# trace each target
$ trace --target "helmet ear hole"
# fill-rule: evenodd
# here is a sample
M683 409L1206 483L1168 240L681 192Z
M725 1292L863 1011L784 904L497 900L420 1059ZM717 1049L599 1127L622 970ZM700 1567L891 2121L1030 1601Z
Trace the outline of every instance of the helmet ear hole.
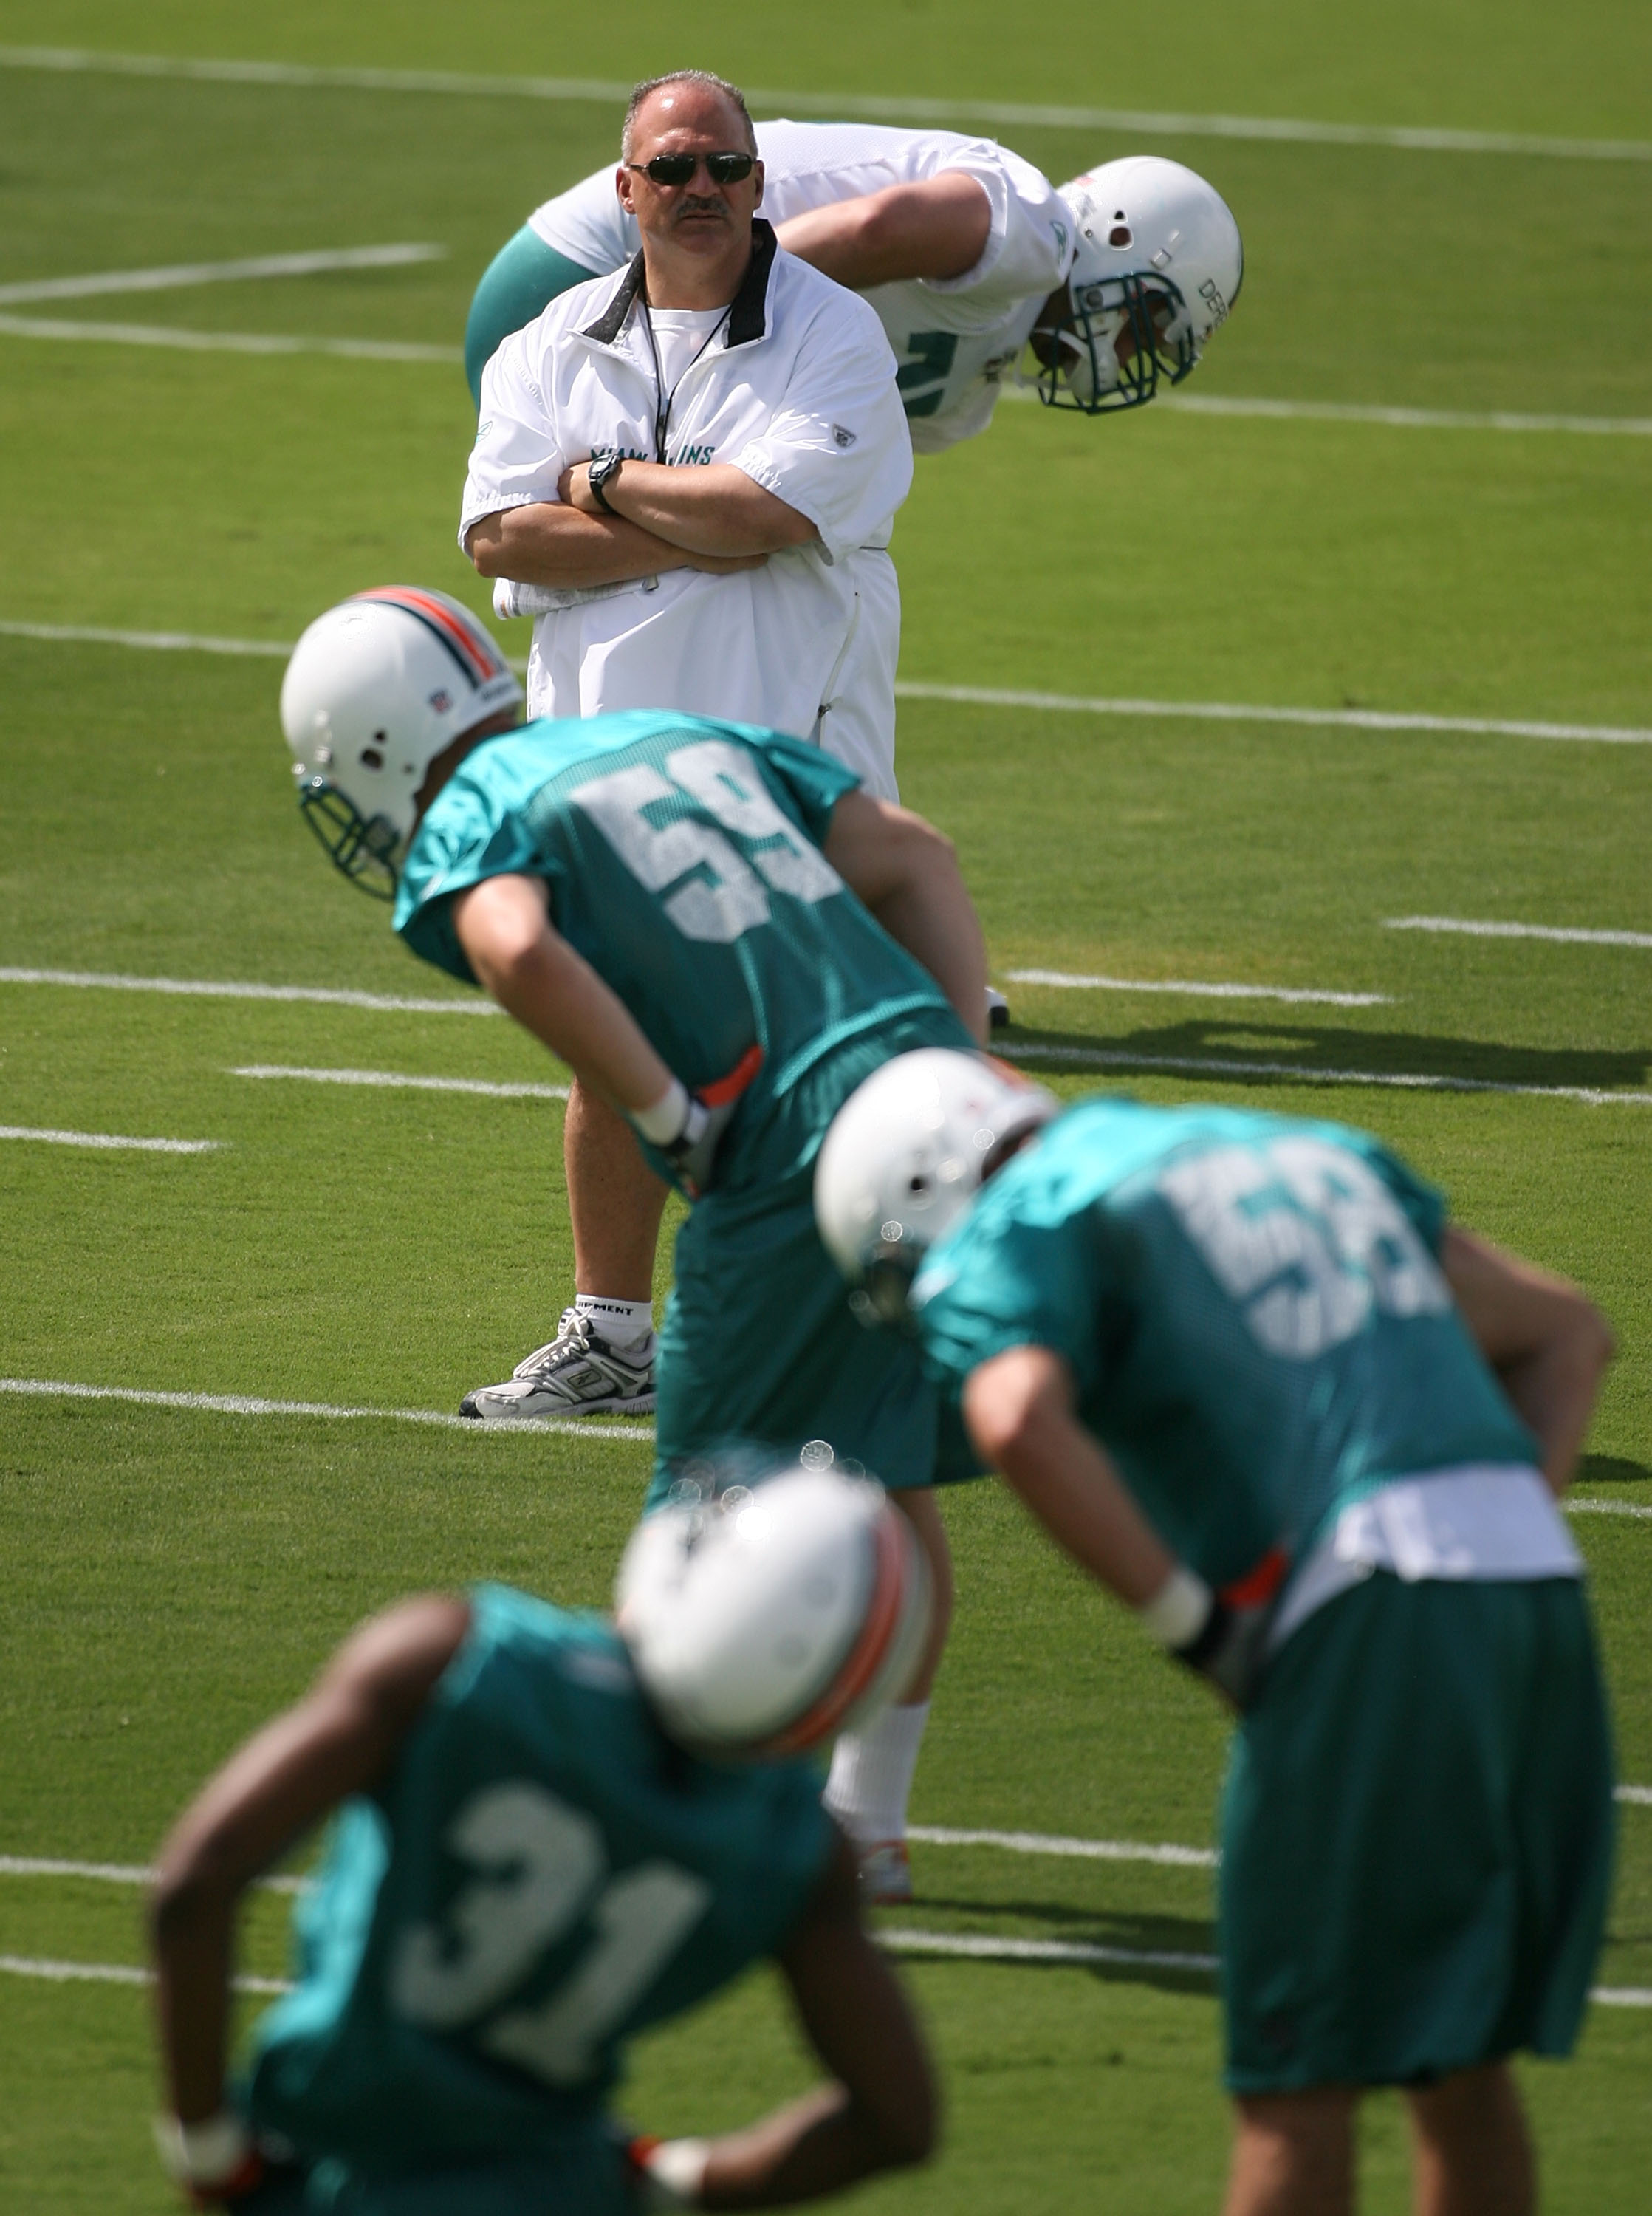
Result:
M1108 233L1108 245L1116 249L1127 249L1132 245L1133 235L1128 225L1122 223L1116 223Z
M384 767L384 756L377 748L370 746L360 750L359 760L364 766L375 771L380 770Z

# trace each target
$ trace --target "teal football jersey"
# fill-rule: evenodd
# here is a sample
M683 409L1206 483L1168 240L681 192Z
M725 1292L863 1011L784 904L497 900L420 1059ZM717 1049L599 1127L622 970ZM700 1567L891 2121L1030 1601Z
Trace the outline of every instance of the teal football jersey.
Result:
M924 1262L912 1294L927 1358L955 1412L968 1373L1005 1348L1030 1342L1054 1349L1072 1368L1081 1420L1104 1443L1160 1536L1213 1585L1239 1579L1276 1546L1299 1558L1332 1508L1391 1479L1464 1463L1532 1463L1538 1453L1459 1317L1435 1258L1445 1221L1443 1200L1369 1136L1338 1126L1225 1109L1161 1109L1109 1098L1072 1109L993 1179L971 1211Z
M255 2124L289 2138L304 2156L382 2176L479 2157L538 2156L588 2169L624 2041L648 2025L691 2007L786 1940L824 1867L832 1834L808 1764L714 1767L692 1759L661 1736L639 1695L623 1644L603 1618L566 1611L501 1586L476 1590L471 1629L378 1794L350 1800L338 1814L316 1886L295 1912L298 1983L255 2027L243 2099Z
M546 881L554 926L618 994L672 1070L693 1090L728 1077L755 1045L764 1057L719 1155L719 1185L769 1182L808 1165L837 1099L822 1107L814 1078L844 1044L922 1010L936 1019L937 1043L972 1043L932 978L883 931L820 853L836 803L858 780L820 750L764 729L650 711L533 723L487 742L467 758L433 803L415 838L402 872L395 926L424 958L468 981L472 976L451 924L451 896L491 876L519 871Z

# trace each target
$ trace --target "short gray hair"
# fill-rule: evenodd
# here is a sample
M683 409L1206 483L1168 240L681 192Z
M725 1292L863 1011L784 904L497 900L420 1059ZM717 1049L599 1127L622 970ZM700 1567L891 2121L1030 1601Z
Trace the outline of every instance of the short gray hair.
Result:
M697 85L713 90L725 97L738 112L743 122L749 150L755 155L758 151L755 131L743 93L737 86L711 72L697 69L679 70L637 83L630 95L623 126L621 158L627 163L631 159L635 120L643 102L655 90L679 83Z

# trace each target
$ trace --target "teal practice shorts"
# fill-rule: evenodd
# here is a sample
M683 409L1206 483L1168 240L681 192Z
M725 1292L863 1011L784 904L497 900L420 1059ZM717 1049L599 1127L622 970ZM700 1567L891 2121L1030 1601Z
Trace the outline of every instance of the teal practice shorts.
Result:
M923 1377L917 1341L896 1331L863 1327L850 1310L845 1283L820 1241L814 1216L812 1167L774 1185L712 1192L694 1206L677 1240L674 1287L665 1314L657 1357L656 1462L646 1507L657 1507L688 1464L723 1450L762 1445L789 1459L817 1438L830 1445L838 1465L850 1459L894 1491L933 1482L937 1420L937 1390Z
M341 2163L325 2160L306 2173L283 2172L235 2206L245 2216L634 2216L637 2205L616 2137L593 2133L590 2145L556 2157L506 2157L489 2161L462 2161L398 2176L378 2176L351 2170Z
M596 274L574 263L544 243L525 224L497 255L478 284L470 312L464 339L464 367L473 399L479 403L482 376L487 363L506 338L537 318L551 299Z
M1613 1811L1609 1724L1583 1591L1577 1581L1406 1583L1379 1571L1311 1616L1275 1657L1237 1735L1224 1802L1220 1930L1230 2090L1245 2096L1329 2084L1417 2084L1525 2049L1563 2056L1575 2041L1601 1937L1611 1875Z

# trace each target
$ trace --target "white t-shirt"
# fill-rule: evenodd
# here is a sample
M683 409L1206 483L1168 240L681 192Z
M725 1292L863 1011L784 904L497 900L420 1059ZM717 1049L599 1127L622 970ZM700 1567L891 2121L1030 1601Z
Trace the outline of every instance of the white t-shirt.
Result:
M605 276L558 296L536 321L506 341L484 371L477 432L463 498L460 540L480 518L521 505L556 502L562 468L613 450L653 459L662 395L670 401L666 453L672 465L731 464L810 519L819 542L774 554L762 568L720 576L686 568L593 590L540 594L529 670L529 714L577 717L640 707L666 707L760 724L830 746L822 711L840 697L865 698L859 664L878 672L877 729L863 739L893 756L893 676L900 608L887 550L895 510L909 491L913 465L888 348L877 318L864 303L795 258L777 251L765 282L760 261L729 311L654 314L660 374L627 274Z
M776 225L816 208L961 169L981 185L989 202L992 228L980 261L961 277L946 280L912 280L871 288L863 296L876 311L900 364L900 390L916 452L937 452L987 427L1002 379L1019 356L1042 301L1066 276L1074 251L1072 216L1048 181L1028 162L992 142L954 133L857 124L807 124L779 120L756 126L765 175L762 213ZM540 239L574 262L603 274L629 263L639 243L636 227L617 202L612 168L607 167L544 205L529 219Z

